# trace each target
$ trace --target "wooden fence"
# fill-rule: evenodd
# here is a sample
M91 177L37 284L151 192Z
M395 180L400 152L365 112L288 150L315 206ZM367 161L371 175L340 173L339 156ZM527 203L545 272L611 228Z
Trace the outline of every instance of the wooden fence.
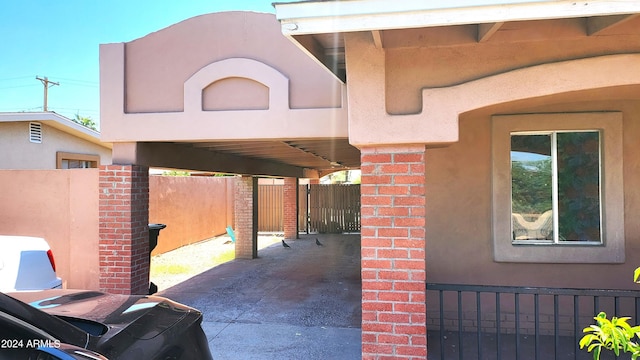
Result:
M360 185L348 184L311 184L309 192L309 232L330 233L360 232Z
M352 184L312 184L312 185L299 185L299 202L298 223L300 232L315 233L332 233L355 232L360 231L360 186ZM283 185L260 185L258 193L258 203L259 209L258 214L258 230L266 232L283 232Z
M262 232L283 232L283 185L259 185L258 196L258 229Z

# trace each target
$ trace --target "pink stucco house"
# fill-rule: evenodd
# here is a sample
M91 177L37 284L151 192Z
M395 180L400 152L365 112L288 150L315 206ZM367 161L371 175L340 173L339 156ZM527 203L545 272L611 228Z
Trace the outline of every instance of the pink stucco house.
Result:
M113 142L113 164L101 168L101 288L112 291L144 292L149 271L139 244L144 244L149 166L246 174L236 187L236 197L246 199L241 211L236 208L237 254L248 259L256 255L252 205L257 182L252 175L285 177L285 186L294 189L298 178L314 178L338 169L362 169L362 358L426 358L427 324L431 310L425 283L593 289L635 289L630 279L640 254L640 227L635 218L640 209L640 141L640 3L633 1L506 1L484 0L436 2L413 1L351 0L275 3L276 15L252 13L223 13L198 16L129 43L100 46L102 141ZM117 265L110 249L120 245L130 266ZM295 237L295 218L291 216L284 231L287 237ZM118 218L110 215L113 201L121 201ZM120 284L112 278L117 272L128 274ZM295 195L284 201L295 208Z
M101 142L99 132L80 125L69 119L53 112L5 112L0 114L0 151L3 155L0 161L0 169L61 169L97 167L101 164L111 164L111 144Z

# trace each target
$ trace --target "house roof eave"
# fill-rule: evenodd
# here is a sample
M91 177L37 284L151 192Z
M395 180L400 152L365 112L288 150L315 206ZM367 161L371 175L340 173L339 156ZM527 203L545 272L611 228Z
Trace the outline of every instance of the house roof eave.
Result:
M281 23L283 34L289 36L315 34L414 28L534 20L603 16L640 13L640 2L632 1L600 0L585 1L565 0L452 0L445 2L410 0L395 2L383 0L354 0L352 1L307 1L291 3L274 3L277 18Z
M100 133L75 122L63 116L53 112L4 112L0 114L0 122L24 122L28 121L41 122L67 133L95 144L111 149L113 144L109 143L103 142L100 139Z

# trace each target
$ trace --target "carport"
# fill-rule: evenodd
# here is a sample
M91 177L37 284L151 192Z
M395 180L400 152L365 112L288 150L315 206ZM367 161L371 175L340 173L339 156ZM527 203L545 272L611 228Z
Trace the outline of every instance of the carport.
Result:
M425 146L419 133L412 137L416 142L397 141L397 136L414 131L409 128L401 130L390 123L365 129L362 113L354 121L348 118L343 45L341 37L316 39L305 45L327 53L327 66L282 35L280 24L272 14L232 12L203 15L190 19L131 42L100 45L100 57L102 141L113 143L113 165L100 167L100 288L107 292L146 293L149 279L148 236L148 167L220 172L240 175L235 186L236 258L255 259L257 255L257 176L284 177L284 232L287 240L298 237L296 202L298 178L315 179L334 171L358 168L362 169L361 206L361 275L363 324L379 323L380 335L368 333L362 337L363 351L391 349L390 342L412 343L399 348L401 352L420 356L426 351L425 302ZM349 104L358 103L358 97L349 96ZM358 139L352 138L355 124L359 132ZM338 45L335 49L322 49L331 44Z
M261 176L285 178L284 201L284 229L286 239L297 238L297 184L299 178L316 179L333 171L360 168L360 151L348 143L346 87L339 78L309 57L281 34L279 24L272 14L241 12L211 13L195 17L130 42L100 45L100 56L102 141L113 143L113 165L101 166L100 174L100 289L111 292L147 293L149 267L147 251L148 197L148 167L240 174L235 187L236 258L257 258L257 179Z

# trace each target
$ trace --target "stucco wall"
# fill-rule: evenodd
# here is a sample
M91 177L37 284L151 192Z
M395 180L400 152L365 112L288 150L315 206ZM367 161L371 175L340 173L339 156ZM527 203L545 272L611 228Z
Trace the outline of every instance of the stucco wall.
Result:
M99 262L98 251L98 169L79 169L77 170L0 170L0 211L0 233L5 234L43 237L47 240L54 253L58 274L63 280L63 286L68 288L91 289L98 289Z
M446 148L428 149L426 162L427 232L427 270L429 282L445 283L489 284L495 285L637 289L637 285L631 281L634 268L640 265L640 227L636 219L640 202L640 162L636 155L640 149L640 143L636 140L640 134L640 100L593 101L608 95L595 93L585 94L582 102L557 103L552 99L547 99L547 105L531 104L513 104L484 109L462 115L460 122L460 141ZM623 111L624 184L626 259L625 264L552 264L498 263L493 261L491 218L491 115L495 113L527 113L601 111L606 109Z
M341 103L339 85L333 77L282 35L279 24L273 14L249 12L221 12L194 17L125 44L126 60L126 112L152 112L183 111L184 82L196 72L214 62L230 58L246 58L256 60L277 69L290 80L290 108L316 108L339 107ZM242 92L242 84L236 84L227 90L239 98L244 98L242 105L256 105L246 98L254 92ZM263 102L262 96L257 94L258 104Z
M226 233L226 226L233 226L233 189L235 177L157 176L151 176L149 180L149 222L167 224L166 228L161 230L157 247L153 250L153 254L159 254L186 245Z
M558 41L536 41L509 43L473 43L461 46L436 46L428 48L406 48L390 49L385 52L386 80L386 108L390 114L400 114L419 113L422 108L421 88L435 88L455 85L508 71L547 63L605 55L640 52L640 41L630 41L628 37L620 36L603 37L575 38Z
M95 144L71 135L42 123L42 143L30 143L29 138L29 122L4 122L0 123L0 165L1 169L56 169L56 152L60 151L65 152L92 155L99 155L101 164L111 164L111 149Z
M639 265L640 229L635 219L640 198L640 165L636 155L640 149L640 82L636 76L640 44L626 36L594 37L577 36L569 40L557 40L481 43L473 42L456 46L412 47L408 38L406 47L377 49L366 34L349 34L345 37L348 74L350 139L362 144L433 141L426 152L426 250L427 278L429 282L498 285L597 288L638 289L632 281L633 270ZM593 112L618 111L623 112L623 135L624 213L625 262L621 264L498 263L494 261L492 234L492 190L491 115L557 112ZM606 67L614 54L629 54L625 67ZM452 125L460 126L453 136L433 137L433 133ZM589 66L589 71L579 71L581 65ZM581 59L574 62L560 62Z

